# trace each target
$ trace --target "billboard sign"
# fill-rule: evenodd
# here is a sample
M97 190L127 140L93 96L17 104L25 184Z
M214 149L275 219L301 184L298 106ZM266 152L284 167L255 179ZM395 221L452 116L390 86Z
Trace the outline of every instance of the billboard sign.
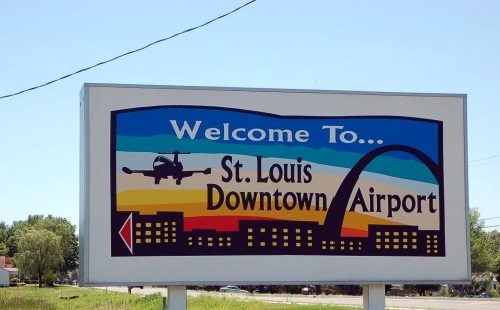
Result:
M412 282L416 283L463 282L469 278L465 143L465 95L363 93L322 91L142 86L87 84L83 87L82 122L82 246L84 284L135 283L174 284L281 283L331 283ZM138 272L131 271L129 266L141 266Z

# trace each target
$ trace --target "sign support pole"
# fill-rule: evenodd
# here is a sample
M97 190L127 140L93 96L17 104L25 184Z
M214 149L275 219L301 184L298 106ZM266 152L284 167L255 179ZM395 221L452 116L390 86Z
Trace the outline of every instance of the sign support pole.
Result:
M363 310L385 310L385 286L382 284L371 284L363 286Z
M168 308L166 309L173 310L186 310L187 308L187 291L186 286L181 286L175 285L177 286L168 286Z

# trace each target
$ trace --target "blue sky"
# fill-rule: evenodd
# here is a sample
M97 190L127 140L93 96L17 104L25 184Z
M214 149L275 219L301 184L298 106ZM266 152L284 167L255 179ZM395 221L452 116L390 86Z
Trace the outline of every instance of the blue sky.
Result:
M500 209L497 197L500 171L500 144L496 135L500 131L498 95L500 82L500 34L500 1L384 1L269 1L259 0L242 10L208 26L37 90L0 100L0 220L10 224L15 220L23 220L30 214L50 214L64 217L78 225L79 203L79 93L83 83L111 83L204 86L317 89L363 91L445 93L468 94L469 205L479 208L483 218L500 217ZM179 1L22 1L0 0L0 97L41 84L195 26L229 11L246 1ZM500 225L500 219L489 219L485 225Z

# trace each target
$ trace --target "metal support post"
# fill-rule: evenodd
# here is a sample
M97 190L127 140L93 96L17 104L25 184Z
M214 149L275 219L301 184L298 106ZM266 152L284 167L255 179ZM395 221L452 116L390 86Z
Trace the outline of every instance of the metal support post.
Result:
M171 310L187 310L187 291L186 286L168 286L168 309Z
M363 310L385 310L385 286L382 284L371 284L363 286Z

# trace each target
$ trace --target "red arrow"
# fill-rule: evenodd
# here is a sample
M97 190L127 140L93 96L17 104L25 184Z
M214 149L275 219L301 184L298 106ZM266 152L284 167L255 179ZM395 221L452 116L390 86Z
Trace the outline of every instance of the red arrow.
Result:
M119 232L119 234L131 253L132 255L133 253L132 234L132 212L121 228Z

